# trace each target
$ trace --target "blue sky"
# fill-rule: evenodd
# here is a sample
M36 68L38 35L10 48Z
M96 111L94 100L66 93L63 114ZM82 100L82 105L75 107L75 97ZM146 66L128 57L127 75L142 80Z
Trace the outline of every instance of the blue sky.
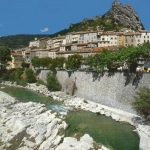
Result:
M14 35L19 34L51 34L61 30L67 28L69 23L75 23L79 22L85 18L89 18L93 17L97 15L102 15L108 11L111 7L112 3L115 0L0 0L0 36ZM145 29L150 30L150 0L118 0L123 4L130 4L136 11L145 28Z

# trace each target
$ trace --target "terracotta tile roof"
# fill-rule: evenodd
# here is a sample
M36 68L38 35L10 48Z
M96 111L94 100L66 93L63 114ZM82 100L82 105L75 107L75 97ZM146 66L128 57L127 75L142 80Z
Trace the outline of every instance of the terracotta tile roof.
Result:
M32 52L35 51L49 51L51 49L35 49L31 50Z
M119 36L123 36L125 34L121 32L116 34Z
M123 34L126 36L127 34L127 36L130 35L141 35L141 33L139 32L128 32Z
M117 32L111 31L106 31L102 32L99 32L98 35L117 35Z
M18 56L22 57L22 54L18 53L11 53L12 56Z

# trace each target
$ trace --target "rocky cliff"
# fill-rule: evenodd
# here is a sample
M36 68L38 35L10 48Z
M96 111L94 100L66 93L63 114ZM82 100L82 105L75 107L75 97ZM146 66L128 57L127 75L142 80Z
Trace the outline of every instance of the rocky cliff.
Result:
M136 12L129 4L125 5L124 5L117 1L114 1L112 4L112 8L103 16L106 18L112 18L116 21L114 22L119 25L120 24L124 25L133 29L144 29L144 28Z

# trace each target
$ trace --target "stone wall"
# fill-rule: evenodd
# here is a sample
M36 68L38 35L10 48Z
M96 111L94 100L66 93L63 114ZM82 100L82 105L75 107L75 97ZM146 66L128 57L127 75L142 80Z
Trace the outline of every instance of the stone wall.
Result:
M50 71L51 70L38 70L36 74L37 74L38 78L42 80L46 83L47 75Z
M130 103L132 102L135 91L137 91L140 86L150 86L150 75L148 74L141 75L125 73L120 73L110 74L106 73L102 76L101 76L96 73L92 73L92 72L88 73L84 72L73 72L68 74L68 72L64 71L58 71L57 73L57 77L62 86L62 90L69 94L73 93L70 89L74 86L74 82L76 87L75 95L81 97L88 99L101 104L116 108L133 113L136 113L131 109L131 105ZM71 84L72 81L72 85Z
M73 94L82 98L86 98L87 100L91 100L98 103L115 108L126 111L131 113L135 113L132 109L130 104L133 100L133 97L138 88L142 86L150 86L150 74L142 74L144 75L139 74L123 73L119 73L119 72L114 74L106 73L102 76L96 73L88 72L77 72L79 71L73 72L61 71L57 71L57 77L62 86L62 90L68 94L72 95ZM48 72L42 71L41 72L40 77L41 79L45 79L46 73Z

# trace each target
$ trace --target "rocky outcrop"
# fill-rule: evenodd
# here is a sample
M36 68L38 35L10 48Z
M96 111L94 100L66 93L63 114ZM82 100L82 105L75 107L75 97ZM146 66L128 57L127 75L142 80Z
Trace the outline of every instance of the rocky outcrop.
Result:
M135 10L129 5L128 4L124 6L125 5L123 5L119 2L118 1L114 1L112 4L112 8L104 15L106 18L110 18L110 17L114 18L114 19L117 24L121 24L129 27L133 29L144 29L144 28Z
M81 149L86 150L95 149L94 147L94 143L92 138L87 134L86 134L79 139L81 140L77 140L76 138L69 137L65 137L63 143L59 145L56 149L57 150L83 150ZM97 149L100 150L110 150L106 148L107 147L101 146L99 147L98 145Z
M140 142L139 149L142 150L150 150L150 143L149 145L150 141L150 126L140 125L138 125L137 128L137 132L140 138Z
M52 113L51 110L46 110L46 107L42 104L35 103L31 102L27 103L18 103L18 101L2 92L0 92L0 145L0 149L7 150L12 150L16 149L21 150L25 149L26 150L36 150L34 149L42 150L55 149L62 140L64 136L62 133L66 129L67 125L63 120L57 117L56 118L57 113Z

